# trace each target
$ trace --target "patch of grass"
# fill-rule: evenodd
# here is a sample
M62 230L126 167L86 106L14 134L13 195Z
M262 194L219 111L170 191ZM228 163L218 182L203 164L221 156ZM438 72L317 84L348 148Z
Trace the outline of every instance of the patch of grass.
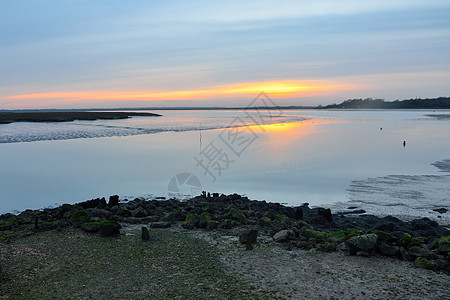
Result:
M7 278L0 288L0 294L15 299L82 299L86 298L99 299L201 299L272 299L277 297L269 292L255 291L235 277L226 273L218 255L218 250L205 242L183 234L160 230L151 230L150 241L146 243L140 242L140 230L133 235L121 236L117 238L107 238L86 233L80 230L65 229L60 232L55 231L39 233L28 237L16 240L9 244L1 244L0 251L3 270ZM27 249L27 251L17 251L21 249Z

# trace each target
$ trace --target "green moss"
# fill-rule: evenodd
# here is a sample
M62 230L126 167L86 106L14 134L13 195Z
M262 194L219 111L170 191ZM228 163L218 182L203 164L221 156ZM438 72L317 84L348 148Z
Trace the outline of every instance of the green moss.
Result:
M121 226L117 222L111 221L103 221L98 223L100 232L102 236L112 236L119 235Z
M339 243L345 240L346 238L346 236L345 231L341 230L337 231L328 233L328 237L332 242Z
M428 269L433 269L436 265L436 263L427 259L422 257L418 257L414 262L414 266L417 267Z
M422 237L415 237L411 239L408 245L408 247L419 246L422 244L424 244L426 242L426 238Z
M309 238L314 238L316 235L317 234L316 231L315 231L309 227L303 227L300 232L301 235L306 237Z
M88 223L84 223L81 225L81 229L87 232L94 233L100 231L100 222L86 222Z
M271 223L272 226L275 227L283 226L289 218L287 216L280 214L276 214L275 213L274 218Z
M398 239L398 243L403 246L407 246L410 242L412 238L411 234L405 233Z
M231 217L233 219L242 223L244 223L246 219L244 212L244 211L239 209L234 206L234 204L230 204L226 209Z
M77 225L79 225L83 223L89 222L91 219L89 216L87 211L83 210L79 210L72 213L71 218L72 222Z
M182 224L183 227L187 229L193 229L198 223L198 217L197 215L193 213L189 213L186 217L184 222Z
M5 224L5 226L12 226L14 227L18 225L18 222L16 217L11 217Z
M163 217L163 220L167 222L174 223L176 220L176 215L179 214L180 211L179 210L175 210L167 214Z
M270 226L272 221L269 217L261 217L260 219L260 223L265 226Z
M350 238L354 236L357 236L365 234L365 231L363 230L352 228L351 229L347 229L346 232L347 238Z
M389 233L380 230L376 230L372 232L374 233L378 236L378 240L383 241L392 242L396 241L397 238L393 235Z
M315 237L318 242L321 243L325 242L328 238L328 234L325 232L317 232Z
M317 250L325 252L330 252L335 250L336 248L335 244L333 243L320 243L322 244L317 244L315 247Z
M440 252L450 252L450 236L446 236L448 237L441 237L438 241L438 248Z
M4 280L4 276L0 274L0 285Z

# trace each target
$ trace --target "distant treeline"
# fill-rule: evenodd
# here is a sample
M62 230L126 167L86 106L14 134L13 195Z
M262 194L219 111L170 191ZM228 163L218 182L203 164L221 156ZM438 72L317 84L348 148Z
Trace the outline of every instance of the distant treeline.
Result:
M320 106L317 108L328 109L450 109L450 97L440 97L438 98L428 98L424 99L418 98L414 99L390 101L386 101L383 99L374 99L370 98L364 99L350 99L343 102L339 104L333 104L325 106Z

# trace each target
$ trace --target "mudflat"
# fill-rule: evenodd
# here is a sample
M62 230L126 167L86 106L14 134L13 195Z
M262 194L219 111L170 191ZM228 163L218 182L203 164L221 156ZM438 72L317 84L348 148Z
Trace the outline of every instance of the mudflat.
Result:
M31 112L0 112L0 124L7 124L15 122L69 122L77 120L95 120L126 119L135 116L154 117L162 115L152 113L140 112L115 112L93 111L35 111Z

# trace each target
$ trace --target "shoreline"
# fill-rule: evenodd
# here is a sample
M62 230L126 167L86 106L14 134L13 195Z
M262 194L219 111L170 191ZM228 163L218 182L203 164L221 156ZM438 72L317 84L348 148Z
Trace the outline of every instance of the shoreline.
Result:
M24 211L18 215L6 214L0 216L0 291L5 295L41 295L43 299L50 295L59 295L67 299L89 297L100 298L106 295L119 295L123 298L147 298L151 295L159 299L170 299L176 296L190 297L195 293L205 298L222 298L225 292L227 299L318 299L357 298L390 299L418 297L442 298L446 296L450 284L450 230L427 218L405 222L393 217L381 218L369 215L333 213L326 208L309 208L308 204L294 207L254 200L236 194L224 195L205 193L184 202L172 199L147 201L139 198L128 201L120 201L117 195L89 200L72 205L66 204L56 208ZM113 273L103 280L104 272Z
M152 113L134 112L101 112L79 111L62 111L44 112L37 111L33 112L0 112L0 124L9 124L19 122L36 122L40 123L47 122L71 122L77 120L84 121L105 120L126 119L135 116L155 117L161 115Z

